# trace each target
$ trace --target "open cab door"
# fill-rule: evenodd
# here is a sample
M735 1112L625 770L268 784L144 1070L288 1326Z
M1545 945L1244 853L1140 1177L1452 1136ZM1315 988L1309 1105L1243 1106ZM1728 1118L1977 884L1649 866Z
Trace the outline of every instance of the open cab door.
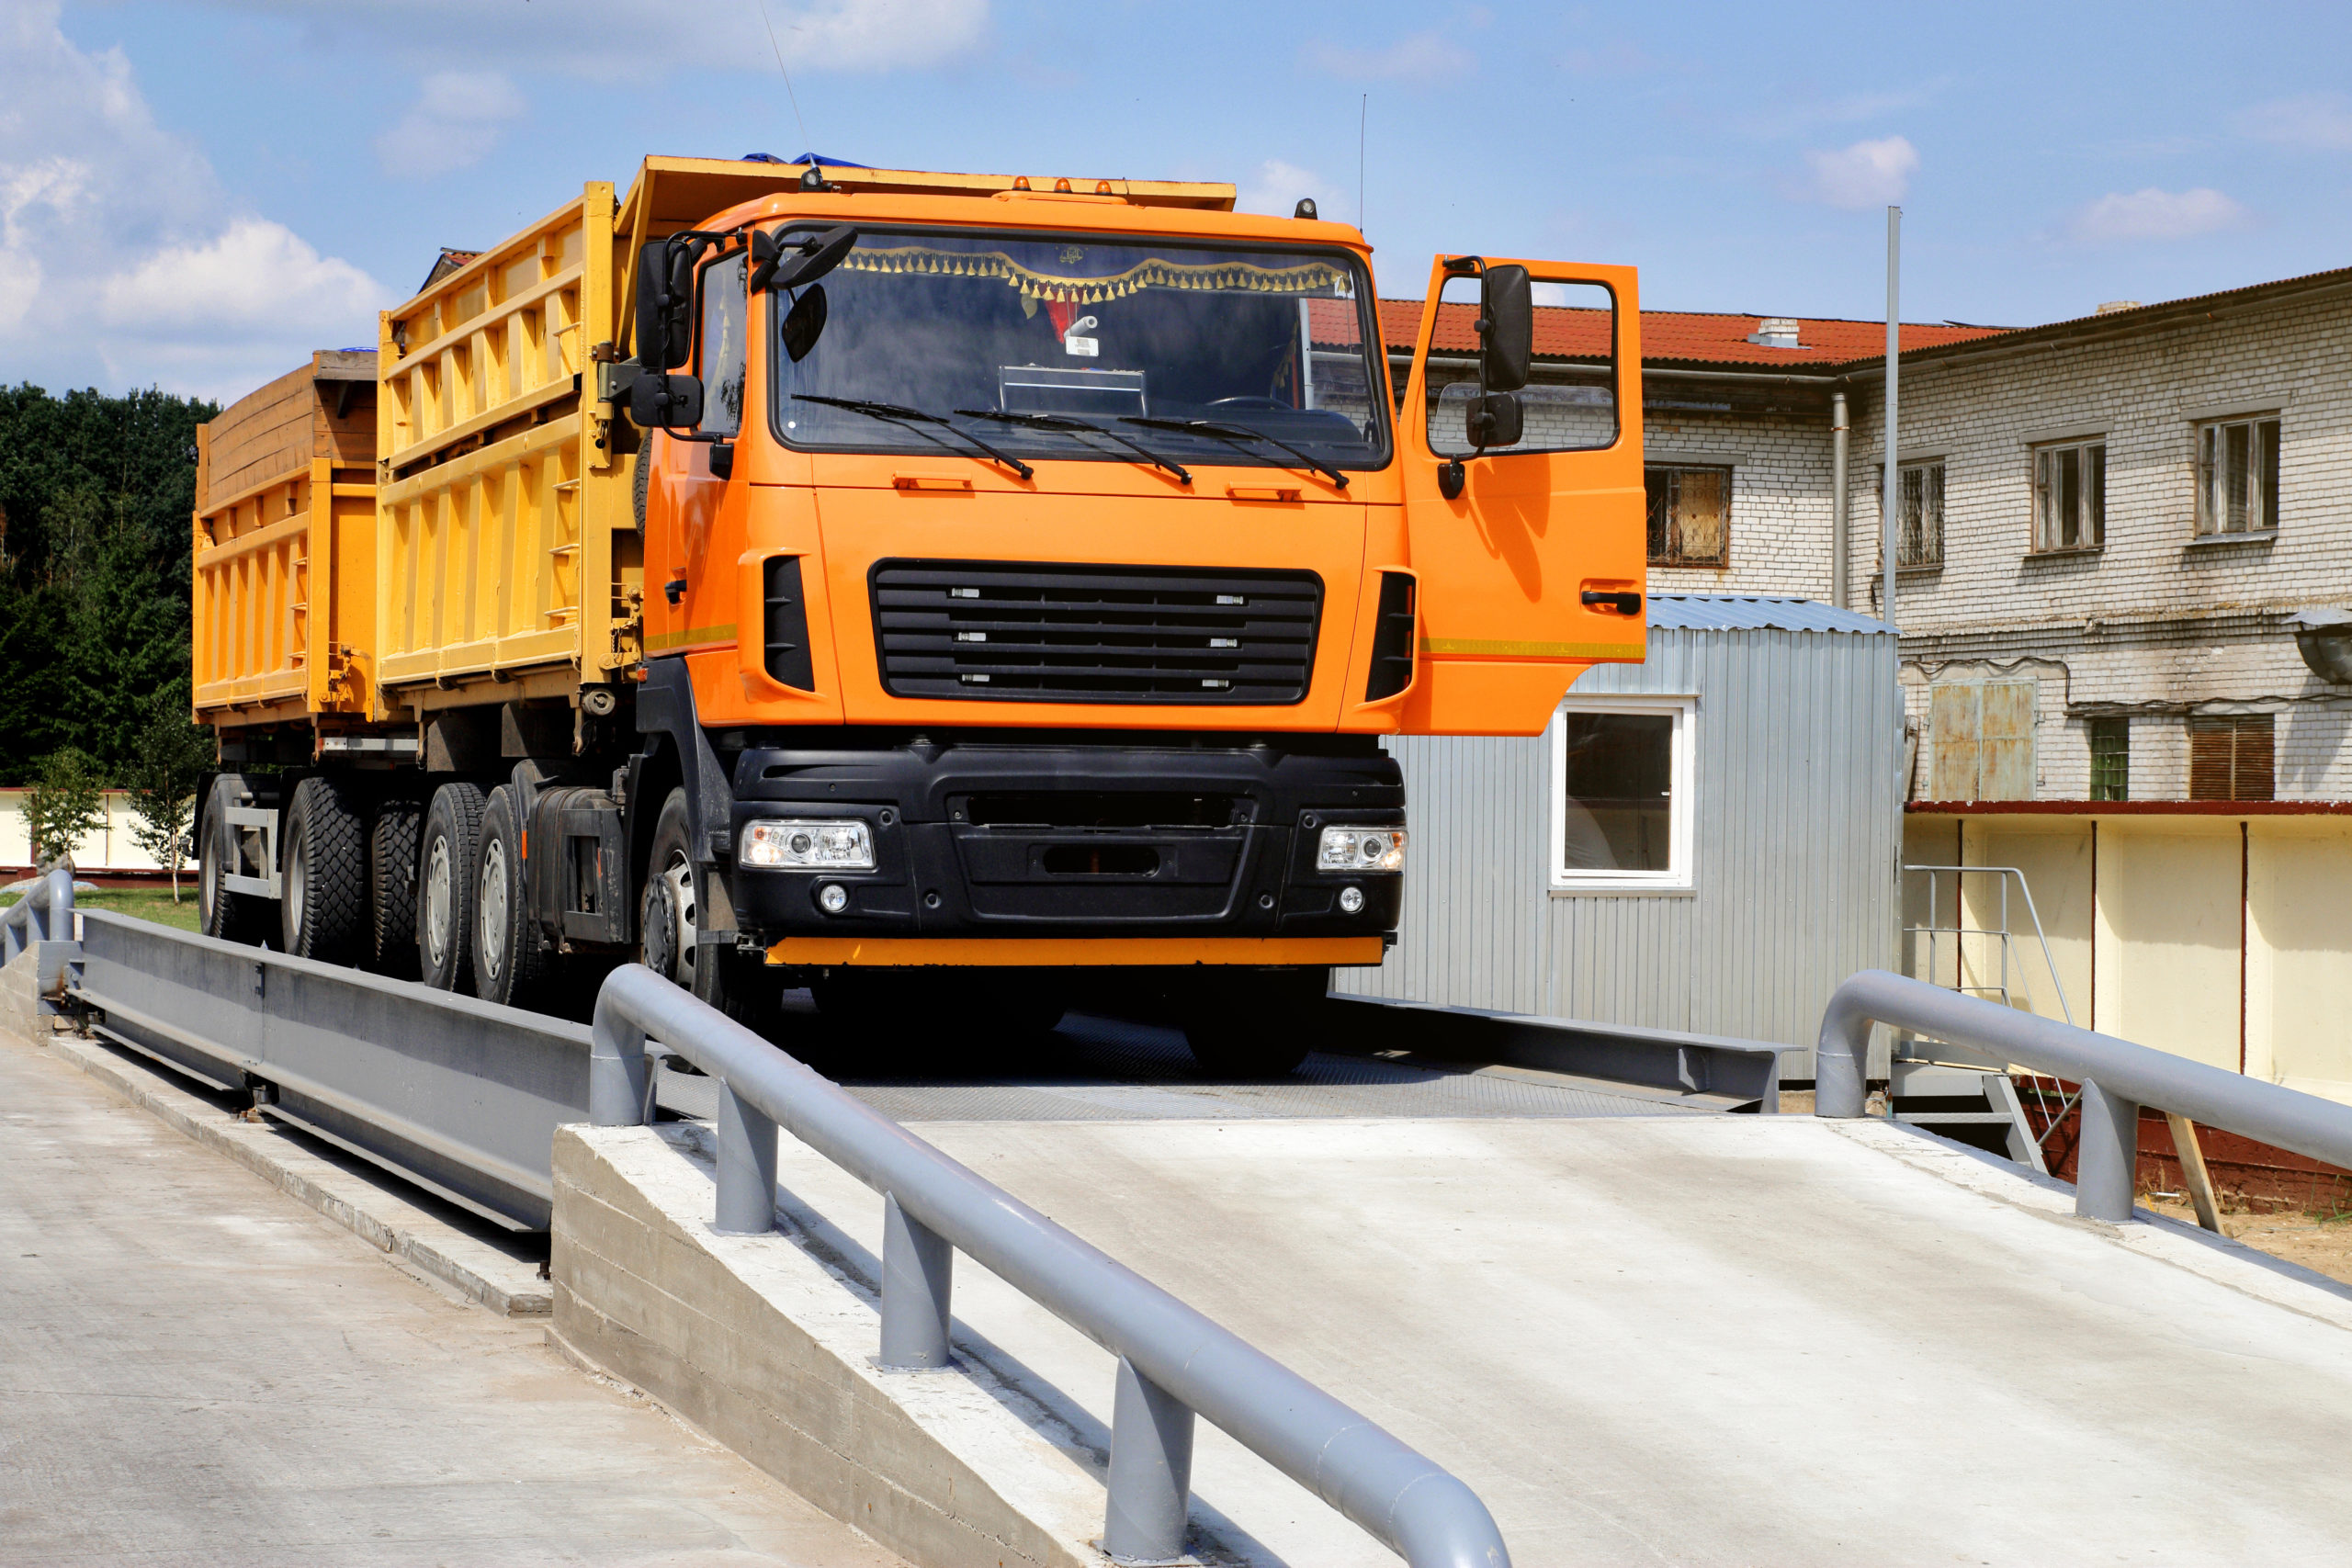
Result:
M1639 315L1634 268L1441 256L1433 269L1399 419L1407 544L1417 587L1418 641L1413 682L1401 708L1403 734L1535 735L1544 729L1569 685L1591 663L1643 660L1646 583ZM1566 362L1566 377L1526 385L1539 305L1545 357Z

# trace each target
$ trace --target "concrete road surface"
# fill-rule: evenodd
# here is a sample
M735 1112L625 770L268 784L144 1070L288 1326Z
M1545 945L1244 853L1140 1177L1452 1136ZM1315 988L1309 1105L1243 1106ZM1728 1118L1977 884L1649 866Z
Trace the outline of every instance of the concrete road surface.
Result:
M574 1370L544 1347L540 1321L500 1319L399 1270L365 1242L133 1109L40 1050L0 1040L0 1564L667 1564L881 1568L899 1561L654 1408Z

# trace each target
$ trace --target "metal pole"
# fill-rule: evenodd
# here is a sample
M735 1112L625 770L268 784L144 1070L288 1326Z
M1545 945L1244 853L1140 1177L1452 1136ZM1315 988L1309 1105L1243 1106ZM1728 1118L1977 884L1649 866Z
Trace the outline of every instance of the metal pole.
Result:
M1882 620L1890 627L1896 626L1896 584L1899 518L1899 255L1901 209L1891 205L1887 209L1884 432L1882 511L1883 541Z
M1184 1557L1194 1415L1172 1395L1150 1382L1123 1356L1118 1362L1103 1550L1114 1561L1127 1563L1168 1563Z
M2080 1140L2077 1150L2076 1215L2123 1224L2132 1218L2140 1105L2087 1080L2083 1083L2080 1103Z
M763 1234L774 1229L777 1136L777 1123L745 1101L724 1077L718 1083L717 1126L717 1209L713 1228L722 1233Z
M882 1280L880 1367L890 1369L939 1368L950 1363L949 1345L953 1248L944 1237L907 1214L893 1194L886 1194Z
M1850 608L1850 554L1851 548L1848 466L1849 430L1848 398L1843 389L1832 393L1832 525L1833 530L1832 603L1838 608Z
M647 1035L618 1010L599 1007L594 1016L589 1063L589 1109L591 1124L603 1127L640 1125L645 1121L650 1067L646 1051Z

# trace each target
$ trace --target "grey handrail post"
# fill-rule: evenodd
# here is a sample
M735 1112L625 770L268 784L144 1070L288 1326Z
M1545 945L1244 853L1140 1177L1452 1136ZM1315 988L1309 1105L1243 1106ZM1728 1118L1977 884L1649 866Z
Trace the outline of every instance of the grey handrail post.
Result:
M774 1121L749 1104L723 1077L718 1083L717 1118L717 1195L714 1228L723 1233L764 1234L774 1229L778 1128Z
M2076 1213L2083 1216L2121 1224L2132 1218L2135 1188L2139 1105L2091 1081L2083 1081L2080 1098L2080 1140L2077 1146Z
M589 1105L591 1124L601 1127L642 1125L648 1119L647 1093L650 1070L646 1049L647 1032L628 1019L623 1010L600 1006L594 1011L589 1065Z
M1183 1557L1187 1533L1194 1414L1176 1397L1146 1379L1124 1355L1118 1359L1103 1550L1114 1561L1127 1563L1166 1563Z
M938 1368L948 1365L954 1249L944 1238L907 1213L894 1194L885 1193L885 1242L882 1254L879 1367L899 1370Z

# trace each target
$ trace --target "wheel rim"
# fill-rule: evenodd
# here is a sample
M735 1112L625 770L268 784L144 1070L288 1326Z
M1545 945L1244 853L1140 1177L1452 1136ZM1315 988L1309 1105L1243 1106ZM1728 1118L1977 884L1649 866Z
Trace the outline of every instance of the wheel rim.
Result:
M220 856L218 846L219 834L208 835L207 842L212 852L199 856L199 879L198 886L200 922L209 931L213 920L219 897Z
M436 837L429 848L426 868L424 899L425 911L424 932L429 959L437 969L445 964L449 944L448 926L451 914L453 875L447 837Z
M301 944L306 900L306 870L305 858L298 846L289 862L284 883L284 893L289 948L299 948Z
M494 982L503 970L503 942L505 935L508 901L505 851L503 840L494 838L484 847L479 897L477 958Z
M698 916L695 884L692 865L682 853L673 853L662 873L673 915L673 981L691 989L696 975L696 946L695 939Z

